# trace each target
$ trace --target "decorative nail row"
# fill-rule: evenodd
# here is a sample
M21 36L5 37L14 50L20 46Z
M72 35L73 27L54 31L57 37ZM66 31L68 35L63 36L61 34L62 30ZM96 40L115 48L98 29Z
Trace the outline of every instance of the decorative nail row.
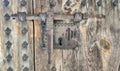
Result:
M7 40L6 44L5 42L6 48L9 52L7 53L6 60L8 64L8 66L7 71L13 71L13 69L9 63L12 61L12 56L10 52L10 48L12 47L12 42L9 40ZM10 36L12 29L11 31L10 27L7 27L5 30L5 34L8 38ZM7 21L9 21L11 17L9 13L6 13L4 16L4 20ZM11 0L3 0L3 3L4 7L8 7L10 3L9 1ZM8 24L10 23L5 23Z

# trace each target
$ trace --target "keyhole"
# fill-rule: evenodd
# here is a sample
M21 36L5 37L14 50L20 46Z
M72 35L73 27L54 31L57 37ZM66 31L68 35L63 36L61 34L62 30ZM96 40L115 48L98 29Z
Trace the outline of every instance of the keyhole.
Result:
M62 46L62 38L61 37L57 40L59 41L59 45Z

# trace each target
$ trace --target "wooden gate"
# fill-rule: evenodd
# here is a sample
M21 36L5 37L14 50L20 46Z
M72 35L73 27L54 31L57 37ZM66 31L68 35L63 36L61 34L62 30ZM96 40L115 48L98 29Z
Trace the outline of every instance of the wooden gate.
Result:
M120 71L120 40L119 35L120 37L120 0L0 0L0 71Z

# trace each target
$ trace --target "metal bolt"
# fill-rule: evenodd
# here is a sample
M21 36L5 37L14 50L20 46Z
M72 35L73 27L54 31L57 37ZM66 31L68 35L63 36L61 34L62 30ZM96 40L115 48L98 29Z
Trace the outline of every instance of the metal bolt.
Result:
M26 67L22 70L25 71L29 71L28 67Z
M25 28L22 29L22 34L24 35L29 31Z
M9 1L8 0L4 0L3 2L5 7L7 7L9 5Z
M12 58L12 56L9 54L6 58L8 63L9 62L10 62Z
M6 70L8 71L12 71L14 70L10 67Z
M24 0L22 0L20 5L22 6L26 6L27 2Z
M7 22L10 18L10 15L7 13L7 15L6 13L4 17L5 19Z
M8 35L9 36L11 32L11 29L7 27L5 31L6 35Z
M8 40L6 44L8 50L9 49L10 49L12 45L13 44L9 41Z
M25 40L22 45L23 48L27 48L28 44Z
M22 58L24 60L22 61L27 61L28 57L25 53Z

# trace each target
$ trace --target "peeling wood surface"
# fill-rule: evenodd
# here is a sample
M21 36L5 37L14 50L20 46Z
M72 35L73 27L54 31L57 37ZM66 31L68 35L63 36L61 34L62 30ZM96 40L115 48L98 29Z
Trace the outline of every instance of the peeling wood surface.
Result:
M120 37L119 39L120 33L120 0L118 0L118 5L115 7L111 6L111 1L109 0L102 0L102 6L98 6L97 4L99 0L86 0L85 6L81 5L85 0L34 0L24 0L28 3L23 7L19 6L22 5L19 3L23 0L7 0L10 2L8 6L9 7L5 7L3 1L5 0L1 0L0 3L0 33L0 71L7 71L10 65L14 71L23 71L23 69L27 66L29 69L29 71L120 71ZM88 19L83 19L79 24L79 37L80 35L79 42L79 46L74 49L54 49L53 46L53 26L52 24L54 23L53 20L68 20L69 19L74 20L73 15L75 12L88 13L89 15ZM47 39L48 47L44 48L41 47L42 32L41 23L42 20L39 18L36 19L38 20L34 20L30 18L29 19L24 21L25 23L21 22L18 18L11 18L7 22L4 18L4 15L7 13L11 15L19 12L26 12L26 14L31 15L35 15L41 13L46 13L48 14L47 21L47 25L50 30L45 33L49 34L47 35ZM9 39L12 44L10 50L11 51L7 51L6 44L6 43ZM6 36L5 31L5 30L8 26L11 30L10 36ZM6 57L9 53L12 55L12 59L10 63L8 63ZM22 48L22 43L27 40L28 44L27 49ZM22 57L24 53L28 55L28 61L24 61L23 62ZM22 35L22 29L24 29L25 27L28 31L26 35ZM67 1L71 1L69 6L65 6ZM53 1L53 4L48 3L51 1Z

